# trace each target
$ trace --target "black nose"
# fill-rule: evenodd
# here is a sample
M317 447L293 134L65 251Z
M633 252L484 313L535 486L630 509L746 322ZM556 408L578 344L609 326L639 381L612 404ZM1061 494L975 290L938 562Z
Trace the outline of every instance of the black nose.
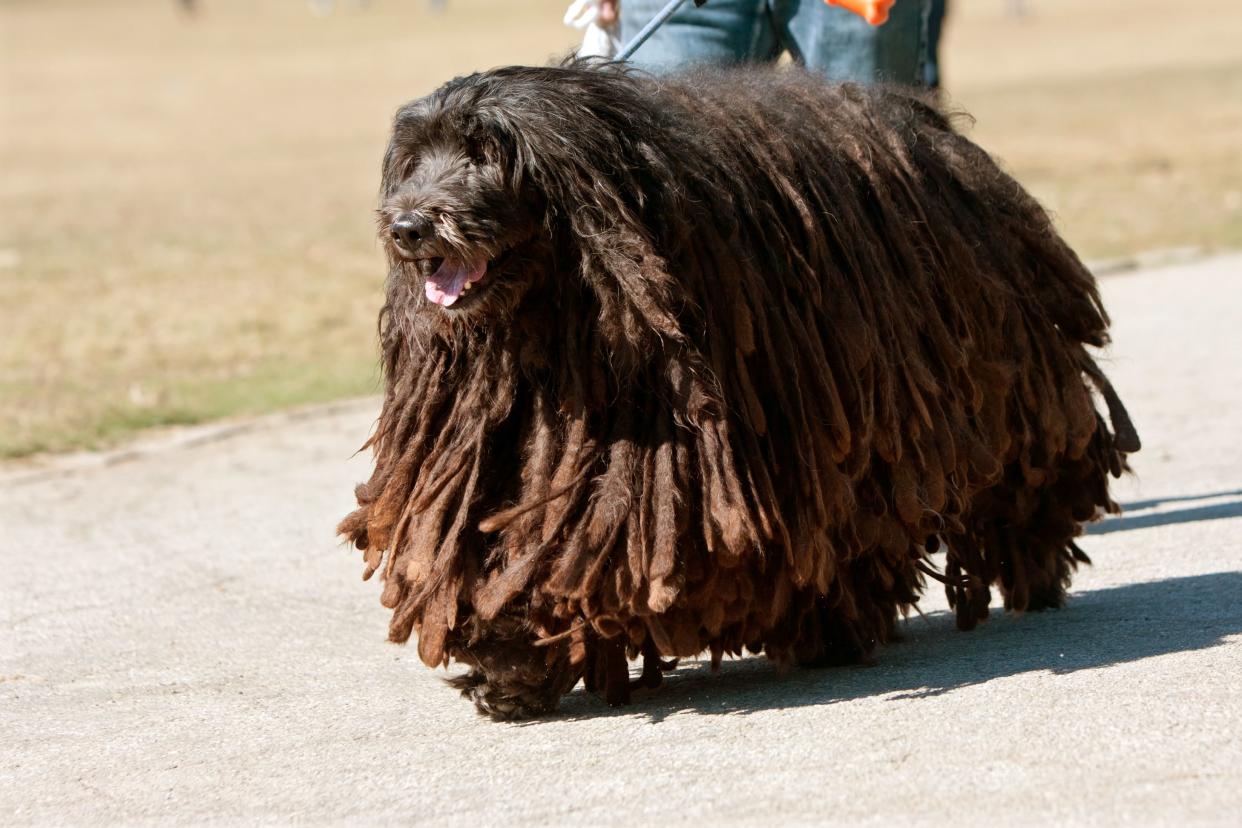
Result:
M412 250L421 241L432 236L434 229L433 223L422 215L406 213L399 216L393 223L391 227L392 236L397 243L408 250Z

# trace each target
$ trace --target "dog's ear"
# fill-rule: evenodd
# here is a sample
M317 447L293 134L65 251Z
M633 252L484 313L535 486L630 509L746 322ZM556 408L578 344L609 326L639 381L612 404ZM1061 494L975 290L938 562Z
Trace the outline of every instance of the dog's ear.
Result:
M684 301L684 293L669 270L668 261L658 252L646 228L625 211L607 212L586 208L568 214L569 230L578 241L581 252L581 274L600 302L599 329L618 357L631 357L635 367L644 363L662 346L686 341L679 322L679 303Z
M545 226L579 252L581 275L601 302L600 329L620 362L645 363L663 344L686 341L677 319L684 293L657 248L656 235L643 217L655 203L670 208L672 195L651 192L661 179L644 172L665 155L642 142L653 131L642 121L650 117L634 94L614 79L592 89L596 77L558 76L556 86L541 93L478 101L472 139L493 148L506 166L515 193L535 193L543 206Z
M523 138L522 117L515 117L506 106L482 100L458 128L464 141L467 154L477 162L497 165L504 170L506 181L513 193L521 193L532 187L538 188L537 182L530 176L528 166L529 141Z
M493 119L481 112L461 126L460 131L464 141L466 154L473 162L492 164L504 167L511 183L518 183L512 178L513 166L511 161L512 151L511 142L506 139L505 133Z

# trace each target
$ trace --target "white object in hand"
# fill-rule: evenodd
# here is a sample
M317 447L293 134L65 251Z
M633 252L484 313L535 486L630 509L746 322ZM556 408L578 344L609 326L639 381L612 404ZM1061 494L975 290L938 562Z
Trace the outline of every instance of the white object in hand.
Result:
M620 47L616 23L601 27L598 22L599 10L599 0L574 0L566 12L564 19L564 24L583 31L583 42L577 53L579 57L598 57L609 58L616 54Z

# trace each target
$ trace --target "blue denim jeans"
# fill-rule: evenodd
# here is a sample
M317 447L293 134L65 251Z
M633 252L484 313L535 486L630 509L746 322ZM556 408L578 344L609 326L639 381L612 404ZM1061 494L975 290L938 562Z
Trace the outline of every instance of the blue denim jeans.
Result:
M689 65L771 61L787 50L796 61L837 81L923 83L925 23L927 0L897 0L887 23L873 28L861 18L841 8L827 5L823 0L710 0L700 8L688 2L641 46L631 62L647 70L659 72ZM665 5L666 0L620 0L620 41L624 45Z

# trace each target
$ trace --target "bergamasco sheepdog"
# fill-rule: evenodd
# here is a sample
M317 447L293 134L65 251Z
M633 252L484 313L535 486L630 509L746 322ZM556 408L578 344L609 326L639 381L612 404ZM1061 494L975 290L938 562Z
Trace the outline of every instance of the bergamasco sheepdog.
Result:
M364 554L366 576L380 571L394 642L417 634L419 656L430 667L458 662L470 669L452 681L483 712L499 720L545 714L581 680L610 704L625 704L635 687L655 687L679 657L760 653L784 666L857 663L894 635L897 617L914 606L928 577L944 583L961 629L986 619L993 586L1016 612L1061 606L1075 565L1088 560L1075 541L1084 523L1116 509L1107 487L1140 443L1123 405L1088 350L1106 345L1108 321L1094 280L1033 198L931 103L910 91L831 84L797 68L704 69L657 79L616 65L573 62L552 68L511 67L462 77L399 110L384 161L379 226L390 266L380 328L385 395L371 447L376 465L339 530ZM642 675L631 679L628 661L642 657Z

